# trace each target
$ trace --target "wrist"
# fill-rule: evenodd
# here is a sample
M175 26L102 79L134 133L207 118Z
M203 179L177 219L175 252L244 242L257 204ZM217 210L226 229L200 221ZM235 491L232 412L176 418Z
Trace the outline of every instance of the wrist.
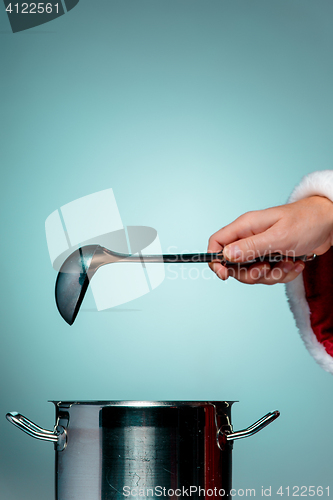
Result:
M309 197L309 199L313 203L320 206L322 215L322 220L324 224L327 228L329 232L329 237L330 245L333 246L333 202L328 198L324 196L317 195Z

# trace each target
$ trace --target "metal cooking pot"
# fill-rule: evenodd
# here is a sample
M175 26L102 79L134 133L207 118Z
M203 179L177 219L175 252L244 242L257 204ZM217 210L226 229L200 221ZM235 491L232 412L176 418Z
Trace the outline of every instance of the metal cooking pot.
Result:
M278 410L267 414L245 430L234 432L231 423L231 409L232 401L163 402L125 401L54 402L56 410L56 423L53 431L44 430L23 416L15 412L5 415L9 421L32 437L54 443L56 454L56 500L123 500L137 498L172 498L188 496L195 498L220 498L231 493L231 464L233 441L256 433L279 416Z

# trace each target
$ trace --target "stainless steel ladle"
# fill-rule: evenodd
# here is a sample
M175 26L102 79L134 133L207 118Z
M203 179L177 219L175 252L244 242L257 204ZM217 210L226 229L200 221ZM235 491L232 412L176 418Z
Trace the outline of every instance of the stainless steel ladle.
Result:
M56 281L55 292L56 303L59 311L64 320L71 326L74 322L83 300L90 281L97 270L104 265L119 262L180 263L204 263L216 261L220 262L226 266L236 265L224 259L223 253L170 254L158 255L144 255L138 254L132 255L114 252L99 245L87 245L76 250L67 258L61 267ZM287 258L283 255L278 253L272 253L264 257L246 262L245 265L250 265L256 262L265 262L276 263ZM291 260L309 260L308 256L295 257Z

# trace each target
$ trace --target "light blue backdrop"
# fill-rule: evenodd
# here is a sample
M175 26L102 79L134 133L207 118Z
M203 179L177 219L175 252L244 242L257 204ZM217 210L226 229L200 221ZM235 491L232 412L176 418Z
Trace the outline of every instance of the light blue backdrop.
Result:
M158 289L132 303L104 313L81 312L71 329L59 316L53 300L56 273L50 265L44 233L44 219L62 204L112 186L125 225L150 225L158 230L164 251L175 245L179 251L205 250L209 235L245 211L283 203L302 176L312 170L332 168L333 6L329 0L128 0L83 0L67 15L39 28L13 35L3 8L0 13L1 88L1 197L2 271L1 304L0 499L53 500L53 446L33 440L5 422L5 413L16 409L46 428L53 427L54 411L48 399L236 399L232 417L235 429L245 427L270 410L280 409L282 417L261 433L234 445L234 488L256 488L259 497L261 486L333 486L332 376L321 370L303 347L287 305L283 287L250 287L233 282L221 283L207 272L201 279L167 279Z

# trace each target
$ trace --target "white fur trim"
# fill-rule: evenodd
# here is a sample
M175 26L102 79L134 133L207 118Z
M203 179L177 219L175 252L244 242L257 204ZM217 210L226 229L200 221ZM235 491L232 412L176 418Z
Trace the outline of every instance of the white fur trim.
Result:
M301 337L307 349L319 365L325 370L333 374L333 359L326 351L323 345L319 343L311 327L310 318L310 312L308 304L306 300L304 284L302 276L300 276L286 285L286 292L290 308L294 316Z
M294 316L301 337L307 349L321 367L325 370L333 374L333 359L326 351L323 345L317 339L311 327L310 318L310 311L306 298L303 278L302 275L286 285L286 292L291 310ZM329 199L333 202L333 170L326 170L314 172L304 177L300 183L293 191L288 201L290 203L315 195L323 196Z
M288 203L290 203L312 196L316 195L323 196L329 199L333 202L333 170L325 170L311 173L303 178L298 186L294 190L289 198Z

